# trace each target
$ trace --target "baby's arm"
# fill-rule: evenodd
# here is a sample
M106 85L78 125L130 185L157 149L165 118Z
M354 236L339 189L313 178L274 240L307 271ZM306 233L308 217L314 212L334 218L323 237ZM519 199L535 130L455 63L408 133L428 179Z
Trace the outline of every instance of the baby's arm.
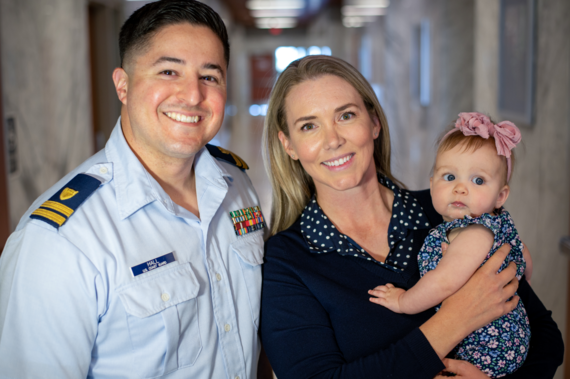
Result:
M415 314L435 306L454 293L465 284L482 263L493 245L494 235L490 230L481 225L471 225L463 229L460 229L450 244L445 254L436 268L423 276L418 283L407 291L397 288L390 284L377 287L368 293L374 296L370 301L384 306L397 313Z

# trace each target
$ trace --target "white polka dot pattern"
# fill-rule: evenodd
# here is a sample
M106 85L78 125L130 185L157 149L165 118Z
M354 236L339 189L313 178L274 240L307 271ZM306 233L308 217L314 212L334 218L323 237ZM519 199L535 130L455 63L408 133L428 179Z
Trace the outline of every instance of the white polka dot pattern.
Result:
M389 228L388 242L390 247L390 252L385 262L379 262L373 258L351 238L339 232L323 212L316 200L316 196L313 197L305 208L301 216L301 231L305 240L309 246L312 253L321 254L335 251L342 255L352 256L368 260L394 271L403 271L410 261L418 259L415 254L405 254L405 258L394 251L413 251L413 239L405 239L412 230L423 229L430 226L429 222L417 200L406 190L401 189L387 178L379 176L379 182L386 187L392 189L394 193L394 202L392 206L392 216ZM399 200L403 197L404 201ZM346 243L342 244L344 239Z

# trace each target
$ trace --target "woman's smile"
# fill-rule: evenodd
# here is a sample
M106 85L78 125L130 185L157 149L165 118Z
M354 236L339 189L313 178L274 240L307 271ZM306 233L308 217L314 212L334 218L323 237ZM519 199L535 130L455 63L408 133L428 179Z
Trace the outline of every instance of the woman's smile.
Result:
M350 153L338 158L334 158L327 161L322 162L323 165L330 169L343 169L349 166L352 162L352 158L353 158L355 154L354 153Z

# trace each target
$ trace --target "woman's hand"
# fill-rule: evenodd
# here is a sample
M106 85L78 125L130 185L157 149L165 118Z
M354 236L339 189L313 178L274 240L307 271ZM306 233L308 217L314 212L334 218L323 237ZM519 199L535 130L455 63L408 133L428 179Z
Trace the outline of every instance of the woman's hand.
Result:
M496 274L510 251L510 244L505 244L480 268L462 288L443 302L441 310L447 308L451 311L461 313L464 322L470 333L486 325L492 321L512 311L516 306L519 300L518 296L513 297L518 287L518 281L515 276L516 272L516 264L512 262L500 273ZM510 297L514 298L507 302Z
M438 355L442 359L464 338L470 333L484 326L503 315L508 313L514 309L519 301L519 297L514 295L518 287L518 281L515 276L516 272L516 265L512 262L501 273L497 273L510 250L510 245L506 244L501 247L481 268L477 270L465 285L458 291L443 302L440 310L424 324L420 328Z
M527 247L524 243L521 242L523 246L523 250L522 251L524 260L525 258L526 266L525 273L525 277L528 283L531 284L531 280L533 269L533 264L531 256L529 251Z
M443 362L446 367L445 372L450 373L454 373L456 378L481 379L488 379L488 376L478 369L477 367L466 361L445 358ZM441 373L434 378L435 379L445 378L450 376Z

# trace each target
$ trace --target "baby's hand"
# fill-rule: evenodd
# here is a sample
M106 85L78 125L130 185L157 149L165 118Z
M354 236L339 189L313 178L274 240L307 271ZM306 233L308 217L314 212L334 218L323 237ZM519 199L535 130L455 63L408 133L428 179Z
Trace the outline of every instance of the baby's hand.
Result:
M368 291L369 294L376 297L371 297L369 300L374 303L381 305L387 308L396 313L402 313L400 309L399 300L400 298L406 291L402 289L394 287L395 286L389 283L385 285L378 286L372 290Z

